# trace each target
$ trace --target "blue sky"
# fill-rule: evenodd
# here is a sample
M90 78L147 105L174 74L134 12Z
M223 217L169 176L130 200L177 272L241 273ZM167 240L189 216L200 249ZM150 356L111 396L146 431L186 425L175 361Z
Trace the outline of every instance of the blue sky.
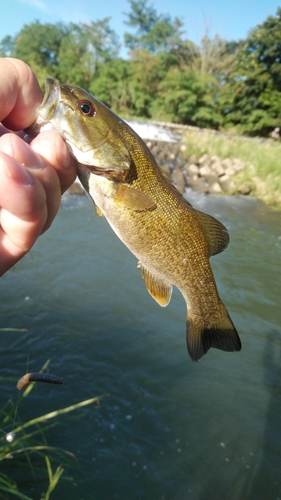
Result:
M211 37L216 33L228 40L238 40L246 37L250 29L261 23L270 15L275 15L280 2L273 0L224 0L149 0L148 5L152 4L158 13L164 14L168 13L173 17L177 16L183 19L187 37L197 44L205 31L205 24L209 24ZM24 25L36 20L53 23L60 21L67 22L86 22L111 17L110 25L120 37L120 42L123 42L123 32L129 29L124 23L125 17L124 13L130 11L128 0L0 0L1 21L0 28L0 40L7 35L14 35L19 32Z

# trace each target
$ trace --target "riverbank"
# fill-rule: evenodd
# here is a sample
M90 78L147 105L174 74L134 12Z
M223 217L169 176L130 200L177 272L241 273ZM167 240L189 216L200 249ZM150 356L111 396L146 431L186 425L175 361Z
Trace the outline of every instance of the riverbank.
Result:
M280 166L281 150L281 142L270 139L236 136L212 130L195 127L156 122L144 122L137 120L127 120L130 125L145 141L159 164L168 174L178 189L183 193L188 187L200 193L231 194L240 194L250 196L255 196L275 209L281 210L281 170Z
M182 133L182 140L190 153L196 154L199 158L206 154L211 158L217 155L223 163L227 159L234 163L239 163L245 167L239 170L239 169L230 176L232 184L228 194L235 194L240 193L255 196L274 209L281 210L281 142L270 139L235 136L206 129L201 129L193 127L187 127Z
M199 180L198 187L205 192L212 192L255 196L274 209L281 210L281 142L259 137L252 138L241 136L234 136L230 134L208 129L201 129L197 127L161 123L161 127L166 127L181 136L181 142L186 148L186 155L189 165L195 164L198 169L194 168L194 174L191 178L192 187L196 190L196 181ZM204 173L214 177L219 173L217 180L211 177L205 178ZM213 186L209 189L209 180ZM211 171L204 166L211 167ZM200 180L203 176L204 183Z

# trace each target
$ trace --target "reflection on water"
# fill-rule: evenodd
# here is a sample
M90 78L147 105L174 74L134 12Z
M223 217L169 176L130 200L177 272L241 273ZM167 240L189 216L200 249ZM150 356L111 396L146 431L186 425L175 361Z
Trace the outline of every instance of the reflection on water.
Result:
M198 363L192 363L187 354L185 343L185 305L180 293L175 289L170 306L162 310L149 296L136 266L136 260L114 235L104 219L95 216L90 200L85 197L64 197L60 213L53 227L38 242L31 255L1 280L1 327L27 328L28 332L1 334L1 376L12 377L16 381L3 383L0 398L0 409L10 398L17 399L16 380L27 370L38 371L47 359L51 358L50 371L64 378L63 386L36 385L26 404L19 406L19 416L24 421L46 412L101 394L108 394L98 408L88 407L79 412L79 417L63 421L47 433L48 444L70 449L79 461L65 473L74 476L76 485L62 480L53 498L83 499L216 500L281 499L280 458L280 429L281 401L280 378L281 345L280 336L280 291L281 231L280 216L253 199L197 196L190 194L189 200L199 208L217 217L225 223L231 233L231 243L226 251L211 260L220 292L241 337L243 347L240 353L226 353L213 349ZM26 485L26 492L39 499L39 484L31 491ZM18 471L19 480L24 478L24 472Z

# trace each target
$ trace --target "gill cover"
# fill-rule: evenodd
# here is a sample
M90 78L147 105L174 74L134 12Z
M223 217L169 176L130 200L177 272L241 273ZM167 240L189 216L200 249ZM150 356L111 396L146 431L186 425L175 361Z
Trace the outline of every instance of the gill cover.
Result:
M38 116L36 123L40 126L40 130L47 128L52 128L58 131L65 140L73 156L83 165L93 167L91 171L109 171L119 174L129 169L131 162L131 156L118 133L118 128L121 121L119 117L93 96L81 88L58 83L48 77L45 82L45 95L42 104L37 110Z

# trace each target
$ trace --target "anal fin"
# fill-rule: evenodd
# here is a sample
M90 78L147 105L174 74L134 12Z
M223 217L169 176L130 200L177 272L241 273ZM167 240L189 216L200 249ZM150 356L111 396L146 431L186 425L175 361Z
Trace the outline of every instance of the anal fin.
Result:
M172 294L172 285L168 284L164 281L152 273L147 269L139 262L137 267L142 268L142 276L145 282L147 289L150 294L161 307L165 307L169 304Z

